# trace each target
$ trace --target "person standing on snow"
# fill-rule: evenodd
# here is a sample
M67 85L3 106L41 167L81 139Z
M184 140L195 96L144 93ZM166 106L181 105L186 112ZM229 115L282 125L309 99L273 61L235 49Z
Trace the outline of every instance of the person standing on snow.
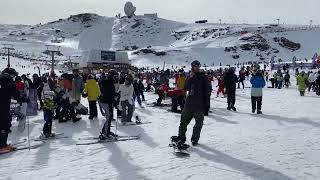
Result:
M187 96L184 108L182 112L181 117L179 128L178 140L178 144L184 144L186 140L186 135L187 127L192 119L194 117L196 122L193 128L193 132L191 140L192 145L197 145L199 140L204 118L204 114L209 103L208 102L209 98L208 97L208 80L204 72L199 71L201 66L199 61L193 61L191 64L191 73L187 79L185 85L185 91L187 92Z
M263 73L261 70L257 70L257 71L251 78L250 83L252 84L251 93L252 111L252 113L255 113L256 108L257 110L257 114L262 114L261 110L262 102L263 88L264 88L266 83L265 82L263 75Z
M134 91L132 83L132 79L130 77L126 77L125 80L124 84L121 84L118 90L118 91L120 94L121 115L121 117L122 123L127 124L125 123L130 123L133 121L131 121L133 114L134 108L133 95Z
M100 82L101 94L99 102L101 108L104 110L105 114L106 122L105 122L100 134L99 138L102 140L108 139L111 136L115 136L117 135L110 131L111 126L111 122L113 118L114 105L116 100L116 92L115 85L118 74L115 70L110 70L108 73L107 78L103 80Z
M89 109L89 119L92 120L94 119L92 118L97 118L98 115L97 110L97 103L98 97L99 97L101 93L100 92L100 88L95 79L94 81L93 75L89 75L86 83L84 87L84 93L88 95Z
M314 89L315 85L316 78L316 74L312 72L310 72L308 79L309 84L307 85L309 85L308 87L308 91L309 93L311 89Z
M81 99L81 95L83 91L84 87L84 84L82 76L81 77L78 69L74 69L73 71L74 79L73 81L74 85L73 91L75 100L78 103L80 103Z
M12 119L10 114L10 110L11 98L15 98L18 102L28 102L28 99L19 96L19 92L16 88L14 83L13 78L19 74L12 68L7 68L2 71L2 72L0 76L0 153L5 153L10 152L15 150L15 147L12 146L7 144L8 134L12 131L10 130L11 126L11 121Z
M303 70L297 77L298 89L300 93L300 96L304 96L306 87L306 82L308 81L308 77Z
M235 74L234 68L230 68L226 73L226 74L224 78L224 84L226 89L227 97L227 102L228 106L227 109L230 110L236 111L236 108L234 107L235 103L236 85L236 84L238 81L238 79L236 75Z

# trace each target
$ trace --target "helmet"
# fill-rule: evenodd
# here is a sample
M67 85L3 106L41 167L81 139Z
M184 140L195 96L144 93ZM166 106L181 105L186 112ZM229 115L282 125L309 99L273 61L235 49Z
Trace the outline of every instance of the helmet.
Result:
M197 60L196 60L192 62L191 65L192 67L197 66L201 66L201 63Z
M13 77L18 76L18 74L15 69L11 68L5 68L2 72L2 74L6 74L10 76L15 76Z

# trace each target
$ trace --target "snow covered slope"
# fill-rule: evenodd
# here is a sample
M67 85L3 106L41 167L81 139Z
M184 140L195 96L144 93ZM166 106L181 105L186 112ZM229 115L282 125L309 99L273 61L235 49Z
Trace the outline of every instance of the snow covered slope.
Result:
M101 16L94 14L78 14L67 18L41 25L30 26L22 25L0 25L0 42L5 43L11 43L17 46L17 51L22 51L26 54L41 54L44 48L35 48L49 44L60 45L63 55L81 54L82 50L96 49L115 50L127 50L134 65L141 66L149 65L152 66L161 66L165 61L167 65L179 65L177 66L189 65L191 61L196 59L209 66L215 64L234 64L239 62L256 61L269 62L272 57L276 56L275 60L290 61L295 56L299 59L310 59L319 48L318 43L320 39L320 30L317 25L311 29L307 26L297 25L279 25L231 24L215 24L211 23L203 24L188 24L157 18L146 17L138 15L132 18L123 17L121 18L110 18ZM23 44L34 44L36 45L32 48ZM157 53L140 53L140 52L153 51Z

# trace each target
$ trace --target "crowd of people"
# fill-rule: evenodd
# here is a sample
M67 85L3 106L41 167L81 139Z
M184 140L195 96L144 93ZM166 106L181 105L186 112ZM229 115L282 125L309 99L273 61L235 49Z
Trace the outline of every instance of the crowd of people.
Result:
M25 102L29 102L28 93L31 89L35 90L37 95L38 109L43 111L43 118L45 122L43 128L43 136L47 138L55 136L52 132L52 121L56 118L60 124L71 120L75 123L81 120L81 115L85 115L89 110L89 119L94 121L98 116L98 107L106 120L101 130L99 138L102 140L118 136L110 130L112 120L114 120L114 109L117 113L117 117L121 117L121 123L126 124L134 123L132 119L135 108L135 101L142 109L145 99L144 92L153 92L159 96L153 106L164 106L163 100L167 97L171 98L171 112L181 113L181 120L179 128L177 141L181 144L185 143L187 127L193 117L197 123L194 126L191 141L193 145L197 145L199 140L204 118L210 111L210 98L213 91L213 81L217 80L217 98L221 93L223 97L227 97L227 110L237 111L235 106L236 102L236 89L245 89L246 85L245 80L251 82L251 93L252 113L261 114L263 90L270 80L271 84L268 88L288 88L291 84L289 70L277 70L270 79L270 71L266 71L266 65L263 69L258 65L254 65L240 68L239 72L236 75L236 69L232 67L224 69L212 70L204 71L200 69L201 65L199 61L193 61L191 64L191 71L185 71L184 69L174 70L165 70L153 69L150 71L142 68L135 72L128 70L117 71L112 69L108 71L102 71L98 73L86 74L81 73L77 68L70 74L66 73L59 76L51 77L48 73L43 75L33 74L31 79L28 75L18 76L18 73L12 68L7 68L2 71L0 78L0 151L10 151L15 150L13 146L7 144L8 134L10 130L12 118L10 114L10 108L11 98L16 99L20 103ZM295 75L297 80L298 90L303 97L306 90L315 92L320 96L320 72L300 72L297 68ZM89 107L88 111L81 103L81 98L87 98ZM174 83L170 83L170 79L174 79Z

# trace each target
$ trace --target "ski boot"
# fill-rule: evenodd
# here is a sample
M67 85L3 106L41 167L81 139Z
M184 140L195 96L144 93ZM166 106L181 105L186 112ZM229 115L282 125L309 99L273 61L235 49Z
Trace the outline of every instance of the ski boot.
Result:
M138 115L134 118L136 118L136 124L141 124L142 123Z

